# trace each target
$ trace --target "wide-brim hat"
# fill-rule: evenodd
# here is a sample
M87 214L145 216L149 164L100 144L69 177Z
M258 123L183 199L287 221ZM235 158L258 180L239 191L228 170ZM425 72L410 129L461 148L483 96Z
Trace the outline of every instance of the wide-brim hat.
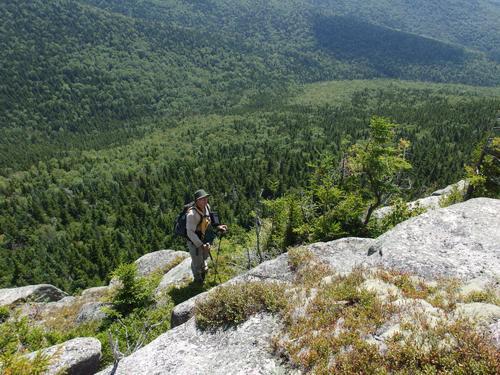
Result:
M199 189L194 193L194 197L195 201L202 198L210 196L205 190L201 189Z

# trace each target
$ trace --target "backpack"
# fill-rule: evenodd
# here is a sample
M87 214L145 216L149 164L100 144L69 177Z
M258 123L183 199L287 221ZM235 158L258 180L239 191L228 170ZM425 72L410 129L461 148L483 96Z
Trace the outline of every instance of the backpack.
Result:
M178 214L174 222L174 236L177 236L187 238L186 221L187 214L190 209L194 207L194 202L190 202L184 206L182 211Z
M174 222L174 236L177 237L177 236L181 237L188 238L186 225L187 223L187 215L190 209L195 207L195 202L190 202L184 206L182 211L178 214ZM210 210L210 206L208 206L211 221L211 225L215 225L216 226L220 224L219 218L217 213ZM212 243L215 237L212 229L206 233L208 242Z

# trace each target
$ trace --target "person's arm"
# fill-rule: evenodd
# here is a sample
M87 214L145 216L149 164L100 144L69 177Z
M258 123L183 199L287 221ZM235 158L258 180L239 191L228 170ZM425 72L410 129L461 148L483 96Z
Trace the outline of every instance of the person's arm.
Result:
M196 232L198 224L199 224L200 220L199 214L193 209L191 209L188 213L186 217L186 229L187 235L189 239L194 245L197 249L198 248L203 245L203 243L195 232Z

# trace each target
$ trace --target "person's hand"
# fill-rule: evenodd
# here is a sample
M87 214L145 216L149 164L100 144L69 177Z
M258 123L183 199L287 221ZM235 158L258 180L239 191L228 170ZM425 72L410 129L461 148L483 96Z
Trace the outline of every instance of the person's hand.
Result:
M208 254L210 250L211 246L209 243L206 243L201 246L201 247L204 254Z
M217 226L217 231L221 234L225 234L227 231L228 230L227 225L221 225Z

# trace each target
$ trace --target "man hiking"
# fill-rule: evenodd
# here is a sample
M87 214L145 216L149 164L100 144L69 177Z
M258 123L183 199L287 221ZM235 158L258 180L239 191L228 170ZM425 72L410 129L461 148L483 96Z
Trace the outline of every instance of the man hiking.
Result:
M210 240L207 236L212 229L211 226L212 222L210 208L208 201L209 194L205 190L201 189L194 193L194 206L188 210L186 217L186 224L187 244L192 261L191 265L194 281L203 284L208 267L206 261L209 255L210 249ZM217 225L216 229L220 234L224 234L227 230L227 225Z

